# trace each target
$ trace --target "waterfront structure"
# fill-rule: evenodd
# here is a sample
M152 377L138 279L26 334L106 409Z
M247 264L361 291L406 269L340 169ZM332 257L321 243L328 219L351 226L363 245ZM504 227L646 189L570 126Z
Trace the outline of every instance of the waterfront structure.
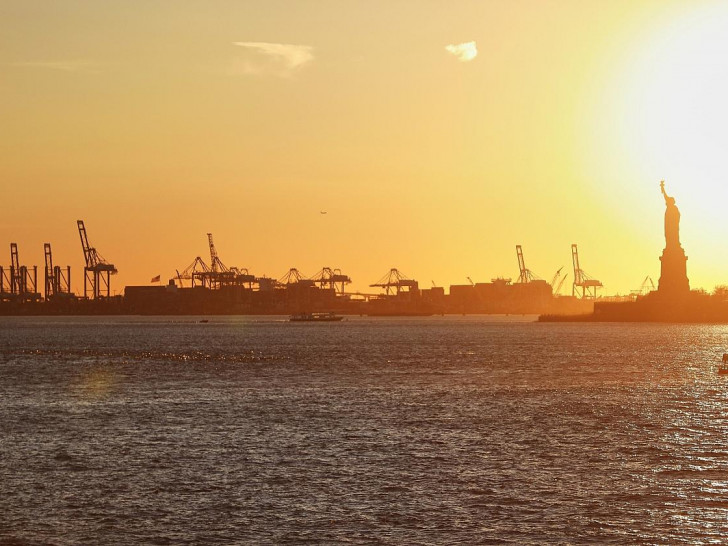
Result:
M89 244L87 234L83 220L77 220L77 225L82 246L85 261L84 274L84 299L90 299L111 298L111 275L117 274L118 272L115 266L107 262L96 249Z
M679 232L680 213L674 198L668 195L665 190L665 184L663 179L660 183L661 192L665 200L666 207L664 221L664 226L666 246L660 258L661 264L661 274L658 285L658 293L663 297L673 298L686 296L690 291L686 267L687 257L680 243Z
M634 301L626 302L596 301L592 314L572 317L549 315L540 316L541 321L590 321L621 322L675 322L698 323L728 323L728 301L715 295L711 296L701 291L691 291L686 269L687 257L680 243L679 234L680 213L676 205L675 198L666 194L664 180L660 185L666 207L664 221L665 245L661 258L661 274L657 290L643 295L638 295Z

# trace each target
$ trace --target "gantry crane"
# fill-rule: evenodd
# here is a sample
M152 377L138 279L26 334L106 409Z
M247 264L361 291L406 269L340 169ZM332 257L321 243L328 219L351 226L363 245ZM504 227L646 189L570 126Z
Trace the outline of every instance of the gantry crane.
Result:
M9 280L4 274L0 276L9 281L10 293L11 298L21 301L32 301L37 300L41 297L37 292L37 265L30 268L20 264L18 247L16 243L10 243L11 257L11 263ZM4 291L4 282L2 282L3 286L0 291Z
M17 243L10 243L11 259L11 267L10 271L11 281L11 293L14 295L18 295L25 292L23 285L24 275L21 274L19 263L19 256Z
M70 265L63 269L59 266L53 266L52 252L50 243L44 243L45 265L45 297L46 301L62 294L71 294Z
M220 259L214 244L212 233L207 233L208 244L212 263L208 266L201 257L197 256L194 261L181 272L177 269L175 280L182 289L186 280L190 282L190 287L200 286L211 289L218 289L228 286L242 286L247 285L250 289L257 278L250 274L246 268L227 267Z
M223 264L218 255L213 240L212 233L207 233L208 244L210 253L211 263L209 268L199 256L184 270L182 274L177 274L181 284L182 279L187 278L191 280L191 284L193 288L198 280L203 287L211 289L218 289L228 283L229 277L234 276L234 273L230 273L229 269Z
M351 283L351 278L343 274L340 269L332 269L328 267L324 267L309 279L313 281L323 290L329 290L340 295L344 295L345 291L345 285Z
M376 283L370 285L370 287L376 287L385 288L385 295L398 295L403 292L410 292L418 290L418 282L403 275L395 268L393 268Z
M11 268L6 268L0 265L0 301L10 301L14 299L15 271L14 267L11 265ZM12 245L11 248L11 264L13 258L12 253Z
M197 277L201 280L203 285L213 289L218 289L224 286L231 286L235 285L239 286L246 285L250 288L255 280L255 276L250 274L246 268L228 267L223 263L219 257L213 241L213 237L211 233L207 233L211 260L209 271L198 272Z
M10 271L2 266L0 266L0 301L7 301L10 297L10 292L11 282Z
M648 293L657 289L651 277L647 276L643 282L641 286L641 289L643 293Z
M200 279L200 273L209 273L210 269L200 256L197 256L193 262L180 273L177 269L177 279L179 282L179 287L183 289L185 280L190 280L190 287L194 287L196 280Z
M214 245L212 233L207 233L211 262L210 269L212 273L218 273L227 272L228 268L222 263L217 253L216 249Z
M655 284L650 276L646 276L641 284L639 289L630 291L630 295L635 296L644 295L656 290Z
M516 249L519 267L519 277L516 283L527 283L531 282L535 280L540 280L537 276L533 274L530 270L526 268L521 245L516 245Z
M565 281L568 276L568 273L561 274L563 269L562 265L556 272L552 278L551 282L549 283L552 288L552 292L554 295L558 295Z
M44 243L45 269L45 297L47 302L54 294L55 292L55 283L51 247L50 243Z
M119 273L114 265L107 262L94 247L90 246L83 220L77 220L78 228L85 260L84 275L84 298L88 300L90 292L90 298L97 299L104 297L108 298L111 294L110 280L110 276Z
M296 268L290 268L288 272L277 281L278 284L283 285L289 285L301 283L307 280L305 276Z
M230 277L235 275L230 273L228 268L223 264L218 255L213 240L212 233L207 233L209 249L211 261L209 272L203 272L197 275L202 281L203 286L213 289L218 289L222 286L229 283Z
M555 289L553 290L553 294L555 295L559 295L562 288L565 282L568 277L568 273L564 273L563 275L558 282Z
M563 271L563 267L562 265L556 272L552 278L551 282L549 284L554 288L557 281L560 277L562 269Z
M588 275L580 268L577 245L572 243L572 257L574 272L574 278L572 288L572 296L578 296L584 299L595 299L597 296L597 290L604 285L598 280L592 278ZM579 289L581 289L581 294L579 294Z

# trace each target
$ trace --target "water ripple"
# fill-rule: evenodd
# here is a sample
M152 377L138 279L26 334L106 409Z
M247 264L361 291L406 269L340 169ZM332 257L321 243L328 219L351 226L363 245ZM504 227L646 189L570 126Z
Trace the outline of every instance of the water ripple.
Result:
M351 320L331 328L294 328L282 321L216 320L213 326L157 319L87 321L37 318L32 321L0 320L0 544L306 544L313 543L382 544L689 544L722 542L728 507L728 423L724 414L728 383L715 373L716 359L728 344L728 329L716 326L493 323L483 319Z

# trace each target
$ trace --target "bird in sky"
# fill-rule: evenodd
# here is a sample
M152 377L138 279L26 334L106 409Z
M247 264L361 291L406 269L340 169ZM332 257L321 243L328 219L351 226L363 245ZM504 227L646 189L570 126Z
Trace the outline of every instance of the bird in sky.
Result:
M327 214L327 211L320 211L320 214L324 215Z

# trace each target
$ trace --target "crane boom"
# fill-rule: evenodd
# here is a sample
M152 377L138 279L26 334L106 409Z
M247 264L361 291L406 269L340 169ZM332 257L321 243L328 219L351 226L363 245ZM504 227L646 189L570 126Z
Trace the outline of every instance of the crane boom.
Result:
M213 275L211 276L215 278L217 273L227 273L230 271L227 266L224 265L220 259L213 241L213 237L211 233L207 233L210 252L211 262L210 267L210 271Z
M77 224L81 241L86 267L92 267L96 264L94 260L95 249L91 248L89 244L87 234L83 220L77 220Z
M394 292L398 296L402 291L418 290L418 283L416 280L410 279L401 273L395 268L391 268L389 272L385 275L377 282L369 285L371 287L379 287L385 289L386 295L390 295Z
M19 257L17 243L10 243L11 255L11 267L17 272L19 269Z
M15 294L19 294L23 292L22 285L22 274L20 270L18 248L16 243L10 243L11 257L11 291Z
M50 243L44 243L45 267L45 294L47 299L54 295L56 286L54 276L52 256L51 247Z
M580 266L577 245L572 243L572 258L574 270L574 278L572 286L572 296L577 296L581 288L581 298L597 298L597 289L604 286L600 281L592 278L583 271Z
M528 282L528 271L526 268L521 245L516 245L517 256L518 260L519 270L519 278L518 283L524 283Z
M213 273L218 271L217 265L218 257L216 249L214 245L212 233L207 233L211 260L211 267Z
M517 256L518 260L519 270L519 277L517 283L529 283L536 280L541 280L538 276L534 275L533 272L526 268L522 249L521 245L516 245Z
M565 273L561 278L554 292L555 295L560 293L560 291L564 283L568 276L568 273Z
M580 285L581 280L581 271L579 261L577 245L572 243L572 258L574 274L574 286Z
M110 282L110 276L119 273L114 265L107 262L94 247L89 244L86 229L83 220L77 220L77 224L85 260L84 277L84 298L88 298L89 289L94 299L102 297L110 297L111 293Z
M549 284L550 284L552 288L556 285L555 284L559 278L562 270L563 270L563 266L557 270Z

